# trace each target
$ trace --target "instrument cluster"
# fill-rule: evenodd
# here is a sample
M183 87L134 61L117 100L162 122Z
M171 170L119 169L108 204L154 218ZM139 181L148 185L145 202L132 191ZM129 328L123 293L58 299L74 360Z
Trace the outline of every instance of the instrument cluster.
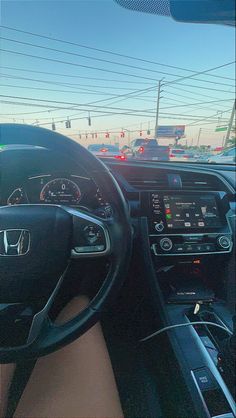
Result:
M44 174L36 175L27 178L23 184L11 191L7 199L7 205L32 204L48 204L61 205L73 207L83 208L87 210L92 211L98 214L98 216L105 217L111 216L111 209L108 203L104 201L96 185L92 179L88 177L79 176L75 174L61 173L56 173L52 174Z

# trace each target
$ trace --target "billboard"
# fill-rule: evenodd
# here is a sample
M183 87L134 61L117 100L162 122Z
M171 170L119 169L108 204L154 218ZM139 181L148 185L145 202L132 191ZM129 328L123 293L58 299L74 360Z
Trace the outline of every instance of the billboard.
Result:
M156 137L166 137L170 138L183 137L185 132L185 125L178 125L172 126L174 125L170 125L166 126L158 126L157 133Z

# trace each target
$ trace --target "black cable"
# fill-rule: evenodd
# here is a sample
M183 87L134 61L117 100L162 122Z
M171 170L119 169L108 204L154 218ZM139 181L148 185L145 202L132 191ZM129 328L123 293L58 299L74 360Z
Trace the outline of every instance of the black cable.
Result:
M3 25L0 26L5 29L9 30L22 33L41 38L58 42L75 46L82 48L93 50L99 52L106 53L112 55L130 59L139 61L151 64L162 66L169 68L177 69L181 70L195 73L195 71L193 70L181 67L165 64L154 61L149 60L131 56L106 50L93 47L91 47L81 44L69 41L61 40L61 39L38 34L31 32L18 29ZM234 79L228 77L216 75L211 75L208 76L210 76L219 78L233 80L234 82Z

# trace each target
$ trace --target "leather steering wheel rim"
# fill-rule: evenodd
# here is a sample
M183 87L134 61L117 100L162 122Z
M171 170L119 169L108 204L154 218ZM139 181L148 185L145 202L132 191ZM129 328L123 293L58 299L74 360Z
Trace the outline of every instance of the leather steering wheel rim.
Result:
M132 231L129 216L128 207L119 186L107 167L87 150L79 144L67 137L56 132L41 128L27 125L13 124L2 124L0 127L0 143L5 145L16 144L20 144L44 147L44 148L64 154L73 159L81 168L85 170L96 183L101 193L104 197L111 205L113 209L113 219L104 225L108 227L111 245L111 251L109 255L110 267L107 275L99 291L86 309L70 321L65 324L60 326L56 326L47 319L40 326L40 333L29 344L13 347L0 347L0 363L4 363L15 362L23 359L36 358L50 353L70 343L80 336L98 321L102 313L106 308L107 304L116 294L123 283L125 277L128 270L131 253L132 243ZM7 207L0 207L0 217L6 213ZM62 277L58 281L54 291L55 293ZM1 291L2 281L0 276L0 293Z

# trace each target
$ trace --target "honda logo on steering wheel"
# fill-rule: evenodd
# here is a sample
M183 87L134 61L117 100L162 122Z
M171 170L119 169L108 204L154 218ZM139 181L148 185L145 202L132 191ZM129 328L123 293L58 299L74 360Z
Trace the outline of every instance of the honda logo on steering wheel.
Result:
M9 230L4 230L0 231L0 256L22 256L29 252L30 244L30 234L28 230L22 229L7 229Z

